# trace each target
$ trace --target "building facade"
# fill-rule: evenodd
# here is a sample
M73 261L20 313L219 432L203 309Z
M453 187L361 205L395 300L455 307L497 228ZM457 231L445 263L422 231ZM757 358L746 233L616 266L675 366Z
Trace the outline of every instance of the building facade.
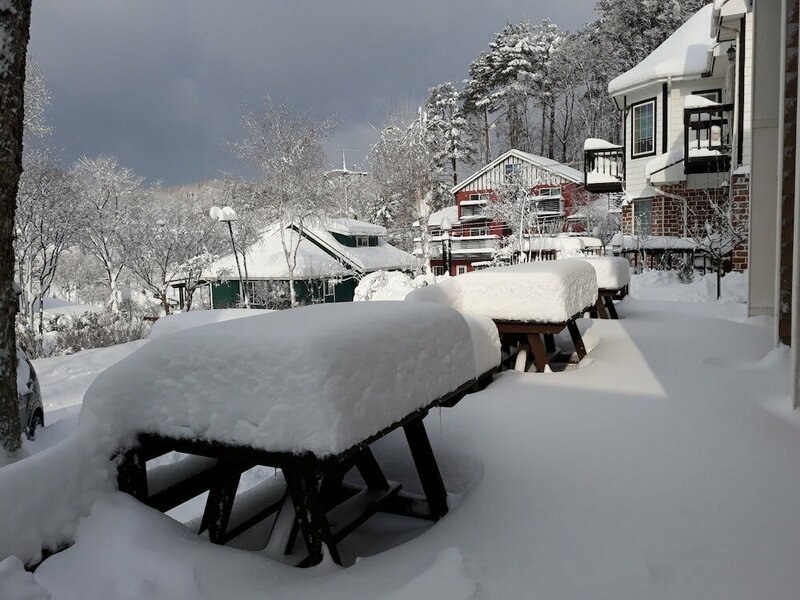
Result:
M513 179L520 182L530 193L540 231L553 236L570 229L580 230L580 225L570 218L590 199L584 187L583 174L578 170L553 160L513 149L508 151L451 189L457 204L430 215L428 226L430 237L431 268L435 274L444 274L449 263L451 276L486 267L497 254L503 250L508 236L512 234L512 227L508 224L491 217L487 208L492 201L497 189ZM415 254L421 255L420 241L418 237L415 241Z
M604 140L587 140L584 149L584 174L587 190L597 193L622 194L622 233L633 238L656 238L674 246L703 248L709 221L720 220L714 209L724 206L730 212L730 234L748 230L750 217L750 180L753 133L752 104L753 8L744 0L729 0L704 6L638 65L610 82L609 93L623 113L622 144L613 144ZM732 242L730 250L731 267L741 270L748 268L749 249L746 242Z

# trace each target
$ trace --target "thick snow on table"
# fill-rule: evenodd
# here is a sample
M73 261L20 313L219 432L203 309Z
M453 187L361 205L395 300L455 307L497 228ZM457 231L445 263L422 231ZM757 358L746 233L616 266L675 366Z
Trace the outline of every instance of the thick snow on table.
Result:
M456 408L430 417L428 430L450 497L451 513L415 538L372 556L361 544L354 551L365 557L346 570L325 564L312 569L292 569L252 552L215 546L122 494L111 494L96 502L91 515L80 523L76 545L48 559L35 573L35 580L56 599L104 600L137 597L159 600L210 598L278 598L282 600L467 599L736 600L796 600L800 586L800 521L796 515L800 490L800 418L790 410L788 365L762 359L773 347L771 329L665 310L665 304L626 297L626 320L580 321L586 340L600 339L589 366L547 376L506 371L484 391L467 396ZM400 481L414 466L400 431L376 444L376 457ZM364 538L390 537L399 529L397 522L379 514L367 522ZM687 303L685 310L703 307Z
M448 307L429 304L393 302L318 305L197 327L157 338L98 377L86 393L81 418L121 428L120 435L148 432L255 447L269 451L297 452L310 451L320 456L340 453L477 377L472 328L458 312ZM499 363L499 344L493 348L494 358L482 356L480 361ZM488 354L487 343L477 349Z
M596 275L598 288L600 289L617 290L629 284L630 280L630 266L627 260L621 257L602 256L598 257L586 257L582 259L590 264L594 267Z
M227 309L195 310L171 315L159 318L153 325L149 334L149 339L155 339L162 336L186 329L219 322L265 314L274 311L263 309L232 308Z
M564 322L595 303L598 289L595 271L589 264L579 259L564 259L556 261L533 262L476 271L451 278L434 285L421 288L410 293L405 300L433 302L449 305L465 313L476 313L493 319L525 322L554 323Z

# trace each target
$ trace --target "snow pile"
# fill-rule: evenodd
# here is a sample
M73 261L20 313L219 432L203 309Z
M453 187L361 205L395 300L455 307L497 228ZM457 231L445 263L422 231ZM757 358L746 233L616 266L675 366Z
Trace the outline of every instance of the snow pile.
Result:
M355 290L353 301L390 300L402 300L414 287L412 278L403 272L379 270L369 274L362 278Z
M717 107L722 105L720 103L709 99L703 96L692 94L688 94L684 101L684 109L692 109L710 107ZM696 120L697 115L693 115L693 120Z
M448 307L414 303L374 302L316 305L193 328L157 338L100 375L86 393L81 416L115 427L121 440L138 432L149 432L257 447L268 451L313 452L318 455L338 454L478 376L470 327L462 316ZM493 350L494 365L499 363L499 343Z
M711 13L714 7L709 3L699 10L649 55L634 67L611 81L607 88L612 97L632 88L670 77L698 77L704 74L708 67L709 53L717 42L710 34Z
M630 263L625 259L620 257L602 256L597 257L586 257L582 259L593 266L596 274L598 289L616 290L628 285L630 278Z
M704 302L716 302L716 274L696 275L693 281L687 284L680 284L677 271L655 270L649 270L631 277L630 295L634 298L644 300L660 300L695 303ZM719 303L746 303L748 295L748 279L746 273L738 272L730 272L721 279L722 293Z
M113 465L109 458L116 449L115 441L108 434L108 428L101 426L80 428L75 434L53 447L0 469L0 558L15 555L27 562L40 560L42 547L54 550L73 538L79 519L87 514L93 502L101 493L114 489L115 477Z
M594 268L581 259L562 259L564 260L525 263L509 266L492 268L460 275L437 284L418 289L408 295L405 300L436 302L451 306L465 313L475 313L499 320L552 323L565 321L594 304L597 298L597 281Z
M213 309L211 310L198 310L175 314L160 318L153 325L149 335L150 339L154 339L186 329L203 325L273 312L269 310L251 309Z
M11 600L50 600L50 594L43 588L37 584L32 573L25 571L23 563L16 557L10 557L0 562L0 598Z

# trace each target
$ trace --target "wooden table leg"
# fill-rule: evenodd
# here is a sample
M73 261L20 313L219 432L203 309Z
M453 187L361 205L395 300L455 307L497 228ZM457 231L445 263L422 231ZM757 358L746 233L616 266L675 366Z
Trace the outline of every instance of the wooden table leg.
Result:
M599 296L596 302L594 310L595 312L595 316L604 319L609 319L609 315L606 309L605 302L606 297L602 296Z
M544 334L544 340L545 348L548 353L556 353L556 347L555 343L554 334Z
M611 319L618 319L618 316L613 299L613 297L609 296L604 297L606 307Z
M423 423L424 414L403 426L407 440L429 507L432 518L437 520L447 514L448 510L447 501L447 493Z
M241 475L241 468L238 464L220 460L215 468L216 472L214 482L210 488L201 524L200 531L208 530L209 540L213 543L221 545L224 541L225 537Z
M548 354L539 334L529 334L528 337L532 351L534 362L537 372L544 372L548 362Z
M320 563L323 559L322 544L326 545L331 556L336 564L341 565L342 561L335 543L328 521L321 504L317 486L317 479L315 473L307 470L300 472L294 469L284 469L284 474L289 492L306 546L309 557L300 564L304 566L312 566Z
M356 463L356 467L368 488L379 490L389 490L389 484L374 455L368 446L360 452L359 457Z
M576 351L579 361L583 359L587 354L580 331L574 319L571 319L567 324L568 329Z
M149 497L146 470L146 461L144 461L141 453L137 448L124 453L117 469L117 481L119 491L126 493L143 502Z

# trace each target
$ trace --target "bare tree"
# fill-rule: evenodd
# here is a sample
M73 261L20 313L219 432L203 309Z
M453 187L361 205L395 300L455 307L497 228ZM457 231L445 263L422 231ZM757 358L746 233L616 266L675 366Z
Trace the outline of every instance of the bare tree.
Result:
M121 166L114 157L101 156L97 158L81 157L72 170L78 197L77 209L80 213L81 224L80 233L83 248L98 260L103 268L109 293L108 305L116 313L119 309L119 287L120 276L125 267L120 232L130 230L135 226L132 222L132 207L136 200L144 195L143 180L131 170Z
M236 155L260 171L262 180L246 186L251 192L251 203L255 210L251 218L261 219L263 223L278 225L289 274L291 305L296 306L297 300L294 284L298 248L305 228L321 218L330 206L330 189L324 178L325 155L324 143L334 126L333 120L317 121L284 105L275 104L268 97L261 111L248 111L242 119L246 137L232 145Z
M2 51L0 55L0 141L3 147L0 153L0 301L3 305L0 309L0 379L0 444L10 454L17 453L21 444L21 430L16 380L16 356L15 315L18 308L18 296L14 284L14 270L15 264L13 244L16 199L22 168L24 109L24 89L26 69L26 54L30 30L31 0L7 0L0 5L0 37L2 41Z
M619 211L609 209L607 198L598 199L588 194L578 206L576 211L585 227L587 233L600 240L604 249L611 241L614 235L620 232L621 222L621 215Z
M721 279L725 262L737 248L747 242L749 234L749 221L736 214L734 197L728 195L716 199L706 192L702 210L691 206L687 206L689 224L687 226L688 237L694 242L696 249L700 250L707 254L714 265L716 276L716 294L718 300L721 295Z

